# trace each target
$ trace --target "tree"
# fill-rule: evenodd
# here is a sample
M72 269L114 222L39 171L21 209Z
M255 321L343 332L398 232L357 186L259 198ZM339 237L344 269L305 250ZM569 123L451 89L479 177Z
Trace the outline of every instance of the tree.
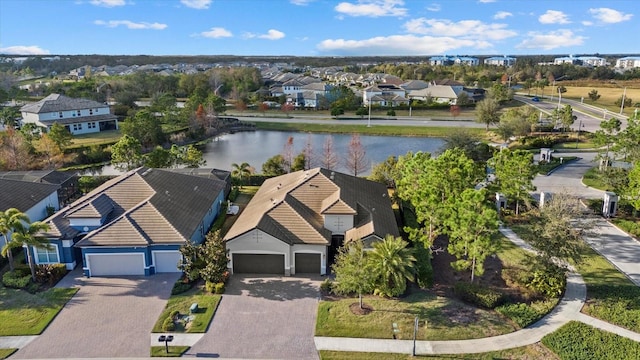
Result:
M9 238L9 233L14 232L18 228L19 224L25 223L29 223L30 221L28 216L15 208L11 208L4 211L0 211L0 234L2 234L4 238L4 243L2 249L2 255L8 258L9 265L10 271L14 271L13 257L11 249L8 245L10 241Z
M630 98L624 95L622 95L613 103L617 106L624 107L629 107L633 104L633 100ZM623 104L624 101L624 106L622 106Z
M70 145L73 137L71 133L62 125L56 122L49 128L48 134L49 138L56 144L60 151L64 151L66 147Z
M145 109L137 112L133 117L129 117L125 122L121 123L120 127L123 134L128 135L138 140L139 143L146 148L151 148L156 145L161 145L165 140L165 136L162 130L160 122L148 109Z
M592 89L588 94L589 99L594 102L596 102L601 96L596 89Z
M471 283L477 273L480 277L484 271L483 265L486 258L496 253L498 246L497 240L494 236L498 229L498 215L493 205L487 202L487 189L465 189L456 202L450 205L448 211L450 215L446 221L449 237L448 252L458 259L451 265L457 270L471 269Z
M342 107L338 106L332 106L330 112L331 110L331 116L337 119L339 115L340 115L344 114L344 110Z
M558 108L553 111L553 116L556 120L556 123L560 125L563 131L564 131L572 125L577 117L573 115L573 111L571 105L565 105L562 109Z
M500 119L499 112L499 105L498 101L492 98L487 98L477 103L476 110L477 122L481 123L486 125L486 130L488 131L490 125L498 123Z
M148 167L155 168L167 168L172 166L174 162L171 151L165 149L161 146L157 146L150 152L144 155L144 165Z
M198 168L206 165L206 160L204 160L202 151L198 150L194 145L188 145L185 151L183 157L180 162L186 166L186 167L191 168Z
M476 162L483 163L493 156L493 149L487 144L481 141L480 137L472 133L465 128L458 128L453 131L447 136L444 138L445 144L441 150L444 151L457 148L462 150L466 156Z
M48 134L43 134L42 136L35 145L35 150L43 156L46 164L46 169L54 169L58 167L63 163L64 159L64 154L55 142L50 138Z
M6 106L8 107L3 107L0 111L0 125L4 125L4 126L13 128L16 124L19 117L20 119L20 112L18 108L10 106Z
M285 167L285 161L282 155L278 154L268 159L263 163L262 168L262 173L267 176L277 176L286 174Z
M142 159L142 147L139 141L134 137L124 134L111 148L112 157L111 158L112 163L116 168L128 171L140 166Z
M516 199L516 215L519 215L519 207L520 201L528 202L529 198L529 192L535 189L532 182L536 174L533 164L533 154L524 150L518 150L512 151L508 149L504 149L495 154L493 158L489 160L490 166L494 169L499 189L510 199Z
M228 261L227 251L220 235L220 230L207 234L203 243L198 245L189 240L181 246L180 251L182 255L182 259L178 265L178 268L183 271L190 281L196 281L199 277L209 283L214 283L224 282L226 278Z
M329 134L325 139L323 146L323 150L320 161L320 166L326 169L331 170L335 169L338 165L339 161L338 156L335 152L333 145L333 137Z
M348 169L350 169L353 175L356 176L370 169L370 161L366 156L366 152L360 140L360 136L354 133L351 138L345 160L345 163Z
M364 107L360 107L358 108L357 108L355 113L358 117L359 115L361 119L364 118L365 115L368 115L368 108Z
M290 173L292 170L293 159L294 157L293 152L294 154L293 144L294 138L291 136L289 136L283 148L282 157L284 161L283 164L284 169L285 173Z
M373 292L374 287L375 275L371 268L371 263L368 258L367 253L364 249L364 244L360 239L348 242L340 248L336 257L332 270L335 275L334 289L339 293L344 294L357 293L359 298L359 305L362 310L363 302L362 295Z
M608 120L601 121L600 125L600 129L595 132L594 142L597 147L600 148L599 152L599 156L604 163L603 170L607 170L609 164L611 160L610 153L620 131L621 127L621 121L615 117Z
M414 266L416 261L411 249L407 248L408 243L400 237L394 237L388 234L383 241L377 241L373 243L373 250L368 253L371 262L372 272L376 275L375 286L375 290L379 295L392 297L400 295L406 291L406 280L413 281L414 275Z
M31 148L29 144L22 133L12 128L7 128L5 132L0 132L0 164L7 170L23 170L27 169L31 161L30 150Z
M308 169L306 168L307 160L304 151L294 157L291 167L291 172Z
M373 168L371 173L368 177L369 180L374 181L385 184L388 188L395 188L395 179L398 177L397 172L397 165L398 161L395 156L391 155L385 161L375 165Z
M636 211L640 211L640 162L635 162L633 168L629 171L628 176L628 184L626 187L624 192L629 202L633 207Z
M499 83L495 83L488 91L487 97L490 99L496 100L499 103L503 103L512 99L513 97L513 90L508 88L507 86Z
M51 247L47 238L41 235L42 232L49 230L48 224L38 221L36 222L26 224L22 223L16 224L15 231L12 235L11 241L3 247L3 256L7 256L5 251L9 251L13 248L21 246L27 248L27 253L28 263L31 270L32 279L36 281L35 272L35 266L32 252L33 248L51 250Z
M640 161L640 145L640 118L629 118L627 121L627 126L623 131L618 134L616 142L616 151L621 155L623 155L625 161L632 162L632 163Z
M240 184L241 188L244 183L245 183L244 179L250 177L251 175L251 166L246 162L240 163L242 164L234 163L232 165L232 176L239 179Z

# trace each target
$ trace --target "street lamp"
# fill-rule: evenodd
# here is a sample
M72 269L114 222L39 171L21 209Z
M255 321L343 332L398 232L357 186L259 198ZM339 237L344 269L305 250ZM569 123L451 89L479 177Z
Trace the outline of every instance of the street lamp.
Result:
M558 110L562 109L561 108L561 99L562 101L561 95L562 91L561 93L561 89L560 87L556 88L558 89L559 98L558 99Z
M620 112L621 116L623 114L625 98L626 96L626 87L625 87L623 92L621 104Z
M580 118L579 123L577 136L576 145L576 150L578 147L579 142L580 138L580 135L581 129L583 125L582 126L582 121Z

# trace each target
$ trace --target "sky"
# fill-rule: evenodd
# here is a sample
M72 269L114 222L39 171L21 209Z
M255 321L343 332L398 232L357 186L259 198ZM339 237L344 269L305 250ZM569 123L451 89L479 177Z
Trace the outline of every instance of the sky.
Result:
M351 0L343 1L307 0L0 0L0 54L52 55L213 55L268 56L421 56L446 55L546 55L636 54L640 52L640 0L444 0Z

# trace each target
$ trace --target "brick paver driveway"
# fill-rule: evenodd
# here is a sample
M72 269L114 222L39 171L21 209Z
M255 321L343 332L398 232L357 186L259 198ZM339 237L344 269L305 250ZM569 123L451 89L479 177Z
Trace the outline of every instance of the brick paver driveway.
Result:
M230 280L211 325L204 337L192 347L184 356L198 357L292 359L319 359L313 340L321 277L306 278L290 277L256 277L233 275Z
M36 339L13 355L11 359L39 358L148 357L150 353L149 334L160 313L164 308L174 283L180 274L160 274L147 277L91 278L84 278L78 268L61 281L57 286L80 286L79 291L67 304L43 333Z

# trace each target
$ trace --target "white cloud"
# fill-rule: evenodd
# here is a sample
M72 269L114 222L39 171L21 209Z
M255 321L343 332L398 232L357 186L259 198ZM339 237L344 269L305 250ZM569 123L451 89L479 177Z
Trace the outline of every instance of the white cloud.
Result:
M92 5L106 7L113 7L122 6L126 5L126 1L124 0L91 0L90 2Z
M482 3L492 3L496 1L497 0L480 0L477 2Z
M489 24L484 23L478 20L463 20L456 22L446 19L433 19L419 18L408 21L403 25L409 33L450 37L458 37L464 39L469 39L500 40L511 37L516 36L517 32L507 29L507 25L495 23Z
M0 48L0 54L13 55L46 55L51 53L47 50L45 50L35 45L30 46L12 46Z
M127 20L109 20L111 21L95 20L94 24L108 27L113 28L120 26L124 26L129 29L138 30L143 29L162 30L168 27L166 24L141 22L138 23Z
M296 5L301 6L305 6L309 4L311 2L315 0L290 0L290 3Z
M437 12L441 10L441 5L436 3L432 3L431 5L427 6L427 9L428 11Z
M458 39L450 37L417 36L413 35L394 35L385 37L377 37L361 40L329 39L320 42L316 47L321 51L336 54L348 55L352 54L365 55L396 55L400 54L413 55L421 55L445 53L455 49L467 47L472 47L481 49L492 46L484 41L477 41L466 39Z
M575 35L571 30L562 29L557 31L553 31L548 33L532 32L527 33L528 38L522 41L520 44L516 45L516 48L539 49L546 50L550 50L562 47L578 46L583 44L586 37Z
M589 21L582 21L582 23L581 21L582 25L587 26L592 26L593 24L593 22Z
M509 12L505 11L499 11L492 17L495 19L504 19L508 17L513 16L513 14Z
M181 0L181 3L186 6L190 8L202 10L203 9L208 9L212 1L213 0Z
M276 40L281 39L285 37L285 34L282 32L274 29L270 29L266 34L256 36L258 37L258 38L270 40Z
M538 19L540 23L545 24L565 24L570 23L566 14L560 11L552 10L547 10L547 12L539 17Z
M356 3L343 2L338 4L334 9L339 13L350 16L357 17L363 16L368 17L394 16L401 17L407 15L407 9L400 6L404 5L404 0L360 0Z
M633 14L625 14L616 10L608 8L592 8L588 10L593 16L596 19L600 22L605 23L617 23L630 20L633 16Z
M219 27L214 27L209 30L210 31L205 31L198 34L199 35L203 37L212 38L220 38L231 37L233 36L231 32L223 28Z

